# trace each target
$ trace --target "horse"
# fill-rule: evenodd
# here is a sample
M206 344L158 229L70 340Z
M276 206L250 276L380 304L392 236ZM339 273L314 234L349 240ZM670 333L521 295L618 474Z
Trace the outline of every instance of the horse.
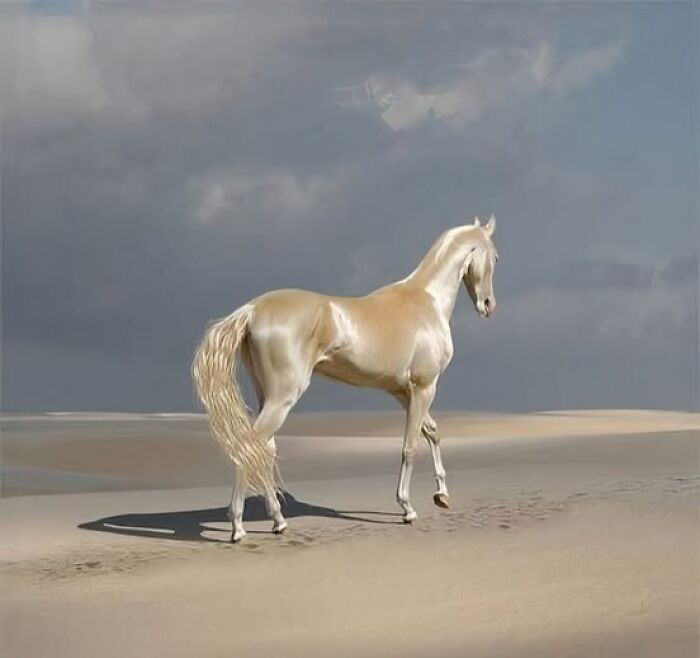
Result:
M355 386L384 390L398 400L407 414L396 498L407 524L418 518L409 498L410 483L419 437L426 438L431 451L437 490L433 497L435 505L448 509L450 504L437 426L430 413L438 379L454 356L450 322L459 288L462 281L478 315L488 319L496 308L492 277L498 257L492 238L496 223L493 215L483 227L477 216L473 223L443 231L410 276L361 297L342 297L295 289L273 290L253 299L222 319L210 324L195 354L191 369L196 392L208 415L211 431L235 465L236 477L228 514L232 524L232 542L238 542L246 535L242 523L246 491L264 495L275 533L282 533L287 526L277 494L281 491L274 438L289 413L309 385L314 372ZM237 380L237 356L242 361L250 377L260 406L254 421Z

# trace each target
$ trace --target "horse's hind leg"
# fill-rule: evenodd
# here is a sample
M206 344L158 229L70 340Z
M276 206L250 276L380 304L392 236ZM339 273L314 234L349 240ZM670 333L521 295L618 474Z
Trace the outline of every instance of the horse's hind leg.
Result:
M254 430L258 437L267 441L267 448L276 455L276 447L274 434L279 430L291 409L291 405L282 403L274 399L268 398L263 407L254 425ZM268 513L273 518L273 533L281 534L286 529L287 523L281 511L281 505L276 492L272 489L266 492L266 506Z
M245 505L245 499L246 489L237 472L230 503L227 511L227 515L232 524L232 532L231 541L235 543L239 542L246 534L243 525L243 517ZM249 350L246 342L242 343L241 356L254 386L260 409L264 403L263 392L260 383L256 375Z
M259 438L268 442L268 449L275 451L274 435L281 427L295 403L308 385L306 381L302 386L285 387L275 395L267 395L262 409L254 425L254 430ZM275 491L269 491L266 496L268 511L273 519L273 533L281 533L287 528L287 523L282 514L280 503Z
M290 351L282 350L276 351L274 362L265 351L258 346L257 350L248 348L246 361L261 405L260 413L255 421L253 428L258 440L267 441L267 448L276 455L275 434L279 431L291 410L310 383L311 369L303 360ZM281 511L281 505L275 491L271 490L266 493L266 504L268 512L273 519L273 533L282 533L288 525Z
M231 502L228 511L228 515L233 527L231 541L235 543L240 541L246 534L242 523L245 501L245 487L240 479L237 476L232 496Z
M256 364L251 353L250 347L246 341L241 352L243 361L249 374L258 402L258 409L259 415L254 424L254 429L259 435L264 433L268 430L263 426L265 422L265 418L261 418L262 413L266 400L264 387L261 374L259 368ZM267 513L273 520L273 532L278 533L282 533L287 525L281 511L281 506L275 490L266 492L265 499ZM267 448L276 456L276 446L274 432L267 441Z

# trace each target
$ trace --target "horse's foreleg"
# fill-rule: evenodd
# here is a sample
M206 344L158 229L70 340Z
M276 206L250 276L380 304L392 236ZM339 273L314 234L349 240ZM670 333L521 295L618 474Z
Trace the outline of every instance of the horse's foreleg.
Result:
M449 508L449 494L446 485L446 474L441 457L440 446L440 437L438 433L437 423L427 411L421 427L421 433L430 446L433 463L436 482L437 486L437 490L433 497L435 504L440 507ZM408 408L408 395L403 392L397 392L392 394L407 411Z
M431 451L437 488L437 490L433 497L434 502L438 507L449 508L449 494L446 485L446 474L441 457L440 444L440 438L438 431L437 424L428 412L422 426L422 433L428 442Z
M404 513L404 521L409 523L415 519L417 515L410 502L410 483L417 446L425 416L432 402L435 392L435 382L428 386L419 388L414 387L408 392L406 426L402 454L402 462L397 491L397 500Z

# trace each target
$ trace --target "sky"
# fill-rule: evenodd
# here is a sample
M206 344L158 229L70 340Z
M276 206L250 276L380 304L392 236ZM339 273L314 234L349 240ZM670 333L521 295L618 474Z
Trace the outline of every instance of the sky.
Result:
M513 2L302 0L279 2L0 0L0 176L2 220L2 405L3 411L189 411L195 408L188 368L206 324L271 288L306 288L332 294L361 295L409 274L441 230L496 213L499 261L493 281L499 309L489 321L478 318L465 293L459 297L452 324L456 355L438 387L435 409L531 410L605 407L698 409L697 51L693 43L697 17L690 2ZM318 379L298 404L297 410L385 409L397 406L387 395Z

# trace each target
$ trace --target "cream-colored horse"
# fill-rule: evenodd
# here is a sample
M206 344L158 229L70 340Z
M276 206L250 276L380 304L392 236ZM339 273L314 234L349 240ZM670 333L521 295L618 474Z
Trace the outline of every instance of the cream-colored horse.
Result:
M233 527L232 541L239 541L245 534L242 521L246 490L265 495L274 533L282 533L286 525L276 493L274 436L297 401L307 388L314 371L352 385L383 389L400 401L407 414L397 498L407 523L417 518L408 496L418 437L424 436L431 448L437 487L434 500L439 507L450 506L436 425L429 413L438 378L454 355L449 324L461 280L480 316L489 317L496 307L492 281L497 255L491 238L496 227L493 215L484 227L478 221L446 231L435 242L413 273L404 279L359 298L334 297L301 290L278 290L262 295L209 327L193 361L193 377L199 397L208 411L211 429L236 466L237 476L229 511ZM253 423L236 380L236 357L239 353L256 389L260 410Z

